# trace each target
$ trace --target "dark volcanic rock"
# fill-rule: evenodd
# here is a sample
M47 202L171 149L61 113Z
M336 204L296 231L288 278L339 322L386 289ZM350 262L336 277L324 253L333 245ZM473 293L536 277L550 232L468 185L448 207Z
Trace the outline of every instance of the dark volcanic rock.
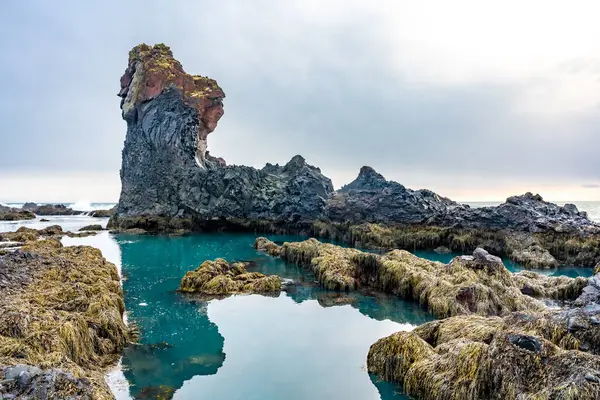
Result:
M47 204L38 206L33 203L26 203L23 207L24 210L27 205L27 210L32 212L40 216L44 216L57 215L61 216L70 215L80 215L84 213L81 211L74 210L62 204Z
M320 170L307 164L302 157L297 156L283 166L269 164L260 170L243 166L225 166L224 160L206 156L206 138L214 129L222 113L222 101L225 95L214 80L187 75L166 47L141 45L132 50L128 68L122 80L122 112L128 126L121 172L122 190L116 214L109 224L111 228L140 228L151 230L191 229L194 221L221 219L256 219L288 224L307 224L319 217L333 188L330 180L321 174ZM174 77L164 73L153 72L157 65L166 65ZM151 83L161 88L143 94ZM196 86L188 85L191 78ZM160 80L174 81L168 84Z
M546 232L569 235L600 233L600 227L591 221L572 204L561 207L544 201L539 195L527 194L510 198L498 207L470 208L428 190L411 190L398 183L387 180L370 167L363 166L357 179L334 193L330 180L317 168L309 165L301 156L296 156L284 166L268 164L260 170L251 167L227 165L224 159L207 154L207 136L214 131L223 113L224 92L212 78L188 75L167 46L161 44L156 46L138 45L131 51L127 68L121 80L122 115L127 124L127 133L123 153L121 173L122 191L117 209L108 226L116 230L143 229L148 232L167 231L179 233L192 230L240 228L263 230L292 229L309 231L316 220L347 225L369 223L380 223L388 225L413 225L489 231L505 230L531 233ZM513 246L510 251L533 266L555 266L553 256L532 242L530 246ZM599 257L594 250L577 262L584 264ZM561 261L569 258L563 254Z
M91 224L93 225L87 225L78 230L80 231L100 231L105 229L100 225L98 224Z
M524 195L509 197L504 204L493 207L473 208L458 203L427 190L411 190L398 183L386 179L370 167L361 167L359 175L353 182L343 187L330 198L326 207L325 214L331 221L356 223L371 222L390 224L396 223L405 224L420 224L471 229L499 230L504 229L529 232L538 232L551 231L559 233L600 233L600 226L589 220L586 213L578 211L576 206L568 204L563 207L544 201L541 196L528 193ZM554 262L548 258L540 261L550 265Z
M26 210L22 210L14 208L2 206L0 204L0 220L6 221L27 220L31 219L35 219L35 215L31 212Z
M338 191L329 199L325 212L329 219L336 221L348 221L354 223L370 222L391 223L423 223L439 214L445 214L457 208L462 209L467 207L440 196L429 190L421 190L413 191L396 182L388 181L371 167L364 166L355 180Z
M7 399L17 398L36 399L41 399L60 398L64 393L64 388L69 387L71 391L70 399L94 399L94 391L88 379L84 378L76 378L72 373L68 373L58 369L42 370L40 368L29 365L19 364L14 366L4 368L4 378L0 387L0 397Z
M449 213L437 216L428 223L443 225L456 225L467 228L486 229L509 229L517 231L536 232L551 231L559 233L600 233L600 226L589 220L586 212L579 212L575 206L568 204L562 207L552 203L544 201L539 194L526 193L520 196L513 196L508 198L504 204L494 207L456 209Z

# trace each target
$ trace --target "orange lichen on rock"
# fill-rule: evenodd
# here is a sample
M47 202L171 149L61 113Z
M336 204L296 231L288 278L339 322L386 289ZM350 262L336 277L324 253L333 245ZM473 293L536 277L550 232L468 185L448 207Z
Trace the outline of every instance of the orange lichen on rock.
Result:
M121 78L121 89L118 95L124 99L122 104L123 114L125 118L135 106L143 102L153 99L169 88L175 88L180 91L186 104L197 109L204 125L204 129L201 129L200 136L203 139L216 128L217 123L223 114L223 101L225 94L214 79L197 75L191 75L185 72L180 62L174 59L171 49L163 44L157 44L152 47L146 44L140 44L132 49L129 54L129 64L124 74Z

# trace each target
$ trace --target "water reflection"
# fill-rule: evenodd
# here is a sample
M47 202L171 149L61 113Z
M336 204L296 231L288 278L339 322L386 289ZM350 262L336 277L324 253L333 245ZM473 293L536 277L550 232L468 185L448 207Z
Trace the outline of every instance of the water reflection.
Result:
M129 318L137 323L141 331L141 344L127 348L123 358L124 373L131 386L130 391L135 398L174 398L179 399L212 398L229 399L237 398L252 399L284 398L293 399L320 398L375 399L399 398L393 392L372 384L364 366L369 346L379 338L423 322L432 318L416 305L392 297L369 292L346 294L325 291L314 283L314 277L299 268L257 252L253 248L254 235L212 234L176 238L124 236L118 236L123 268L125 297ZM270 274L275 273L298 282L288 293L277 298L257 296L243 296L205 302L174 292L182 276L205 260L218 257L234 260L253 260L253 268ZM290 240L284 237L273 237L280 240Z

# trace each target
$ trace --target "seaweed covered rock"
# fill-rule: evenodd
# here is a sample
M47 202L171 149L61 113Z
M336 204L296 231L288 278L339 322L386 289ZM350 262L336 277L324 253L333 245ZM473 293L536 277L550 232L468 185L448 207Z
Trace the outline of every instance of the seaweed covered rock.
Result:
M538 287L537 291L568 299L567 305L560 309L545 308L539 311L530 310L511 313L502 317L485 317L474 315L463 315L426 323L409 332L399 332L376 342L370 349L367 362L368 370L383 379L401 384L409 395L417 399L481 399L520 399L524 398L547 399L596 399L600 397L600 274L585 281L586 285L581 289L582 280L534 278L529 271L524 276L517 274L519 280Z
M589 233L527 232L520 232L509 230L494 230L479 228L470 228L423 225L416 224L410 225L396 224L364 223L356 225L318 221L314 221L312 227L312 233L317 236L351 244L356 247L387 250L392 249L401 249L414 250L423 249L434 250L440 247L445 247L454 252L469 253L478 247L482 247L489 251L515 261L528 268L554 268L561 265L593 266L600 260L600 235Z
M195 293L211 297L222 297L237 294L264 294L279 295L281 288L281 277L274 275L266 276L257 272L247 272L245 262L228 263L225 259L218 258L213 261L208 260L202 263L199 267L192 271L187 272L181 281L179 290L188 293Z
M35 214L30 211L14 208L4 206L0 205L0 221L7 221L28 220L35 219Z
M255 248L293 263L299 264L309 268L314 272L318 281L328 289L341 290L353 290L362 286L370 287L408 299L416 300L438 317L469 314L488 315L504 315L514 311L528 310L540 311L545 308L543 303L521 292L522 280L515 280L499 258L491 255L481 248L476 249L472 256L457 257L447 264L422 259L402 250L394 250L382 255L367 253L351 248L345 248L311 239L301 242L287 242L279 246L265 238L258 238L255 243ZM578 281L580 286L573 280L563 284L571 288L569 293L574 299L581 291L582 282ZM530 294L544 297L552 292L548 283L546 290Z
M572 278L564 276L549 276L540 274L530 271L522 271L512 276L513 281L519 286L522 293L530 296L550 299L563 300L575 299L581 294L583 289L588 285L588 279L582 277Z
M40 390L55 394L55 398L69 398L75 394L90 393L88 398L99 399L112 399L103 377L105 370L117 362L125 345L132 338L123 320L124 307L123 295L118 272L114 264L106 261L99 250L88 246L63 247L59 241L51 239L28 241L21 249L0 257L0 274L2 282L2 295L0 299L0 366L6 375L7 369L23 364L43 370L40 375L30 376L32 381L12 383L2 386L2 394L16 393L20 396ZM40 382L38 376L54 376L58 378L50 382ZM82 379L88 380L91 387L89 391ZM41 389L46 383L52 386Z
M600 374L600 357L575 350L565 350L542 338L511 330L488 331L469 321L473 317L456 317L467 322L452 328L460 335L451 335L432 344L423 338L421 332L399 332L380 340L371 346L367 360L368 371L386 380L402 384L405 391L412 397L418 399L521 399L525 398L548 399L597 399L600 395L600 385L596 382Z
M22 244L26 242L47 238L59 239L64 236L75 237L84 237L93 235L97 235L95 231L88 231L76 233L68 231L63 231L61 226L57 225L52 225L42 229L34 229L26 227L20 227L16 232L4 232L0 233L0 243L9 242L17 242Z

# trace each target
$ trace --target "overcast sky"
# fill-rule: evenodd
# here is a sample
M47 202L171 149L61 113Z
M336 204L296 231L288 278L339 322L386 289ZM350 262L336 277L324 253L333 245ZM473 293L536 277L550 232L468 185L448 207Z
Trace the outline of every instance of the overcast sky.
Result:
M428 188L458 200L494 200L530 190L556 200L600 200L600 26L598 1L450 1L350 0L110 1L94 2L0 1L0 29L3 57L0 66L0 201L116 201L120 190L119 171L126 126L120 116L118 92L129 49L139 43L167 43L189 73L214 77L226 93L224 117L209 138L210 154L224 157L228 163L261 167L267 162L284 163L298 152L332 179L336 188L352 180L362 165L370 165L387 177L413 188Z

